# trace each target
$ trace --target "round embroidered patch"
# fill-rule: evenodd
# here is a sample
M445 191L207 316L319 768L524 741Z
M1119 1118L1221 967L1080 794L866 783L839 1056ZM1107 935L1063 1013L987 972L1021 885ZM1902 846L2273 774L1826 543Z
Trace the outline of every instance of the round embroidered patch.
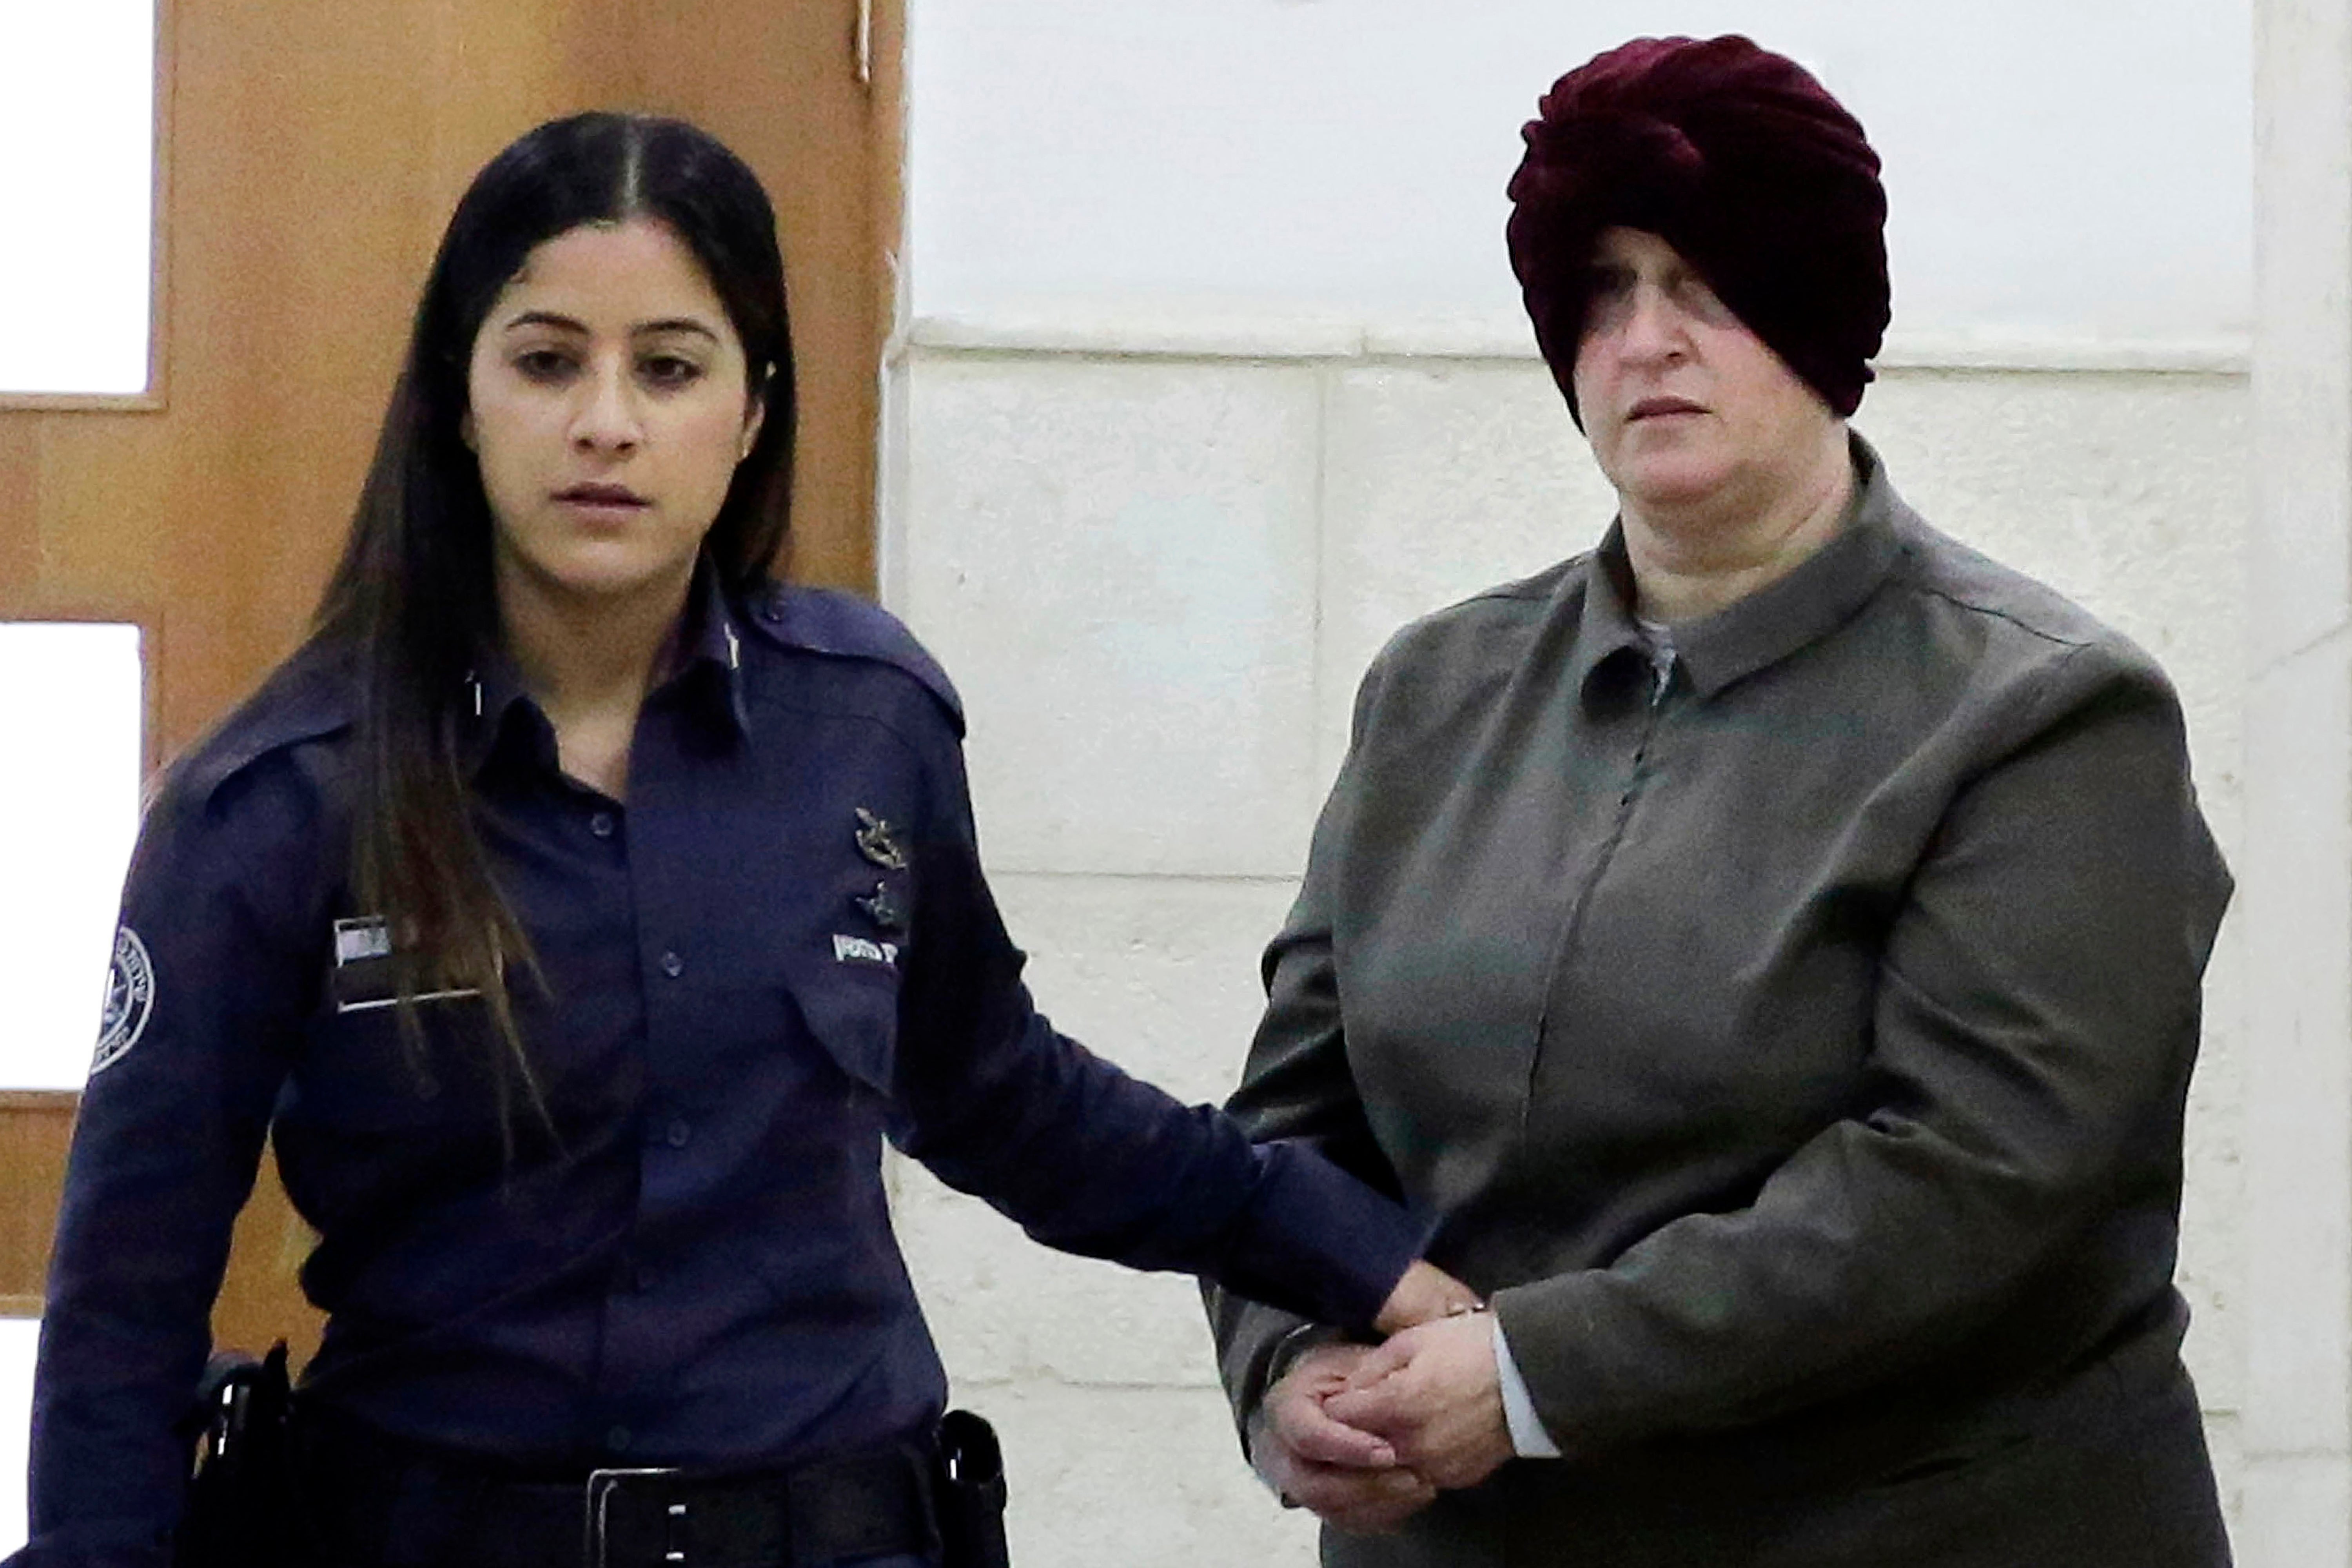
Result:
M90 1069L93 1077L121 1058L137 1043L150 1018L154 993L153 971L148 952L139 935L127 925L118 930L110 969L100 1035Z

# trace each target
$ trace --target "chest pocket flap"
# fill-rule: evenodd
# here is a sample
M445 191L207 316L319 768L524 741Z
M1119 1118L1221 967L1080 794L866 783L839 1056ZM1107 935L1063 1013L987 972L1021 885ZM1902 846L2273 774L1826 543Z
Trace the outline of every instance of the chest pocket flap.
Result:
M901 956L896 944L865 938L835 936L826 948L790 966L788 981L795 1005L810 1034L829 1058L850 1078L887 1098L893 1090L900 980L898 964Z

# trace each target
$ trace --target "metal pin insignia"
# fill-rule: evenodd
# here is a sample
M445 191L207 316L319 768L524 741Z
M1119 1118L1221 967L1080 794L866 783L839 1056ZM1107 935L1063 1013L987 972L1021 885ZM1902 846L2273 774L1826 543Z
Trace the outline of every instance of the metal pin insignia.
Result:
M873 895L855 897L854 901L882 931L893 932L903 931L906 925L906 914L897 897L886 883L877 882Z
M895 838L889 824L862 806L855 809L859 826L856 832L856 842L861 855L872 863L887 870L901 870L907 868L906 858Z

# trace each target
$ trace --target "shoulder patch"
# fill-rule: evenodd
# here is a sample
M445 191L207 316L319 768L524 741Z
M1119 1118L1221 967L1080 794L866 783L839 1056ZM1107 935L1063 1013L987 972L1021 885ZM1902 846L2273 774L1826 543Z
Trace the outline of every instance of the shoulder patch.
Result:
M770 584L749 596L750 620L770 641L784 647L837 657L861 658L891 665L918 680L949 710L959 736L964 731L961 700L946 673L901 622L884 609L853 595L835 590L792 584Z
M348 662L312 644L302 648L265 679L262 685L207 737L198 742L180 764L184 783L194 801L207 801L220 785L263 756L302 741L331 734L349 727L355 718L356 692Z
M155 990L152 964L143 942L134 930L125 924L117 931L110 968L100 1032L89 1071L93 1078L121 1059L137 1044L152 1015Z

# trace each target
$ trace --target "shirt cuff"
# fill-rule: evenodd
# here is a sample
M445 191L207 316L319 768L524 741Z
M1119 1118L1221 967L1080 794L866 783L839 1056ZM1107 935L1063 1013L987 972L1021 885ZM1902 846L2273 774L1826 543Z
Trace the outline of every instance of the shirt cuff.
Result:
M1498 1317L1492 1324L1492 1340L1506 1420L1515 1454L1521 1458L1560 1458L1561 1450L1543 1426L1536 1411L1530 1391L1515 1361Z
M1305 1144L1278 1140L1256 1147L1261 1170L1258 1184L1216 1272L1219 1283L1243 1296L1357 1332L1368 1331L1409 1265L1420 1255L1430 1228Z

